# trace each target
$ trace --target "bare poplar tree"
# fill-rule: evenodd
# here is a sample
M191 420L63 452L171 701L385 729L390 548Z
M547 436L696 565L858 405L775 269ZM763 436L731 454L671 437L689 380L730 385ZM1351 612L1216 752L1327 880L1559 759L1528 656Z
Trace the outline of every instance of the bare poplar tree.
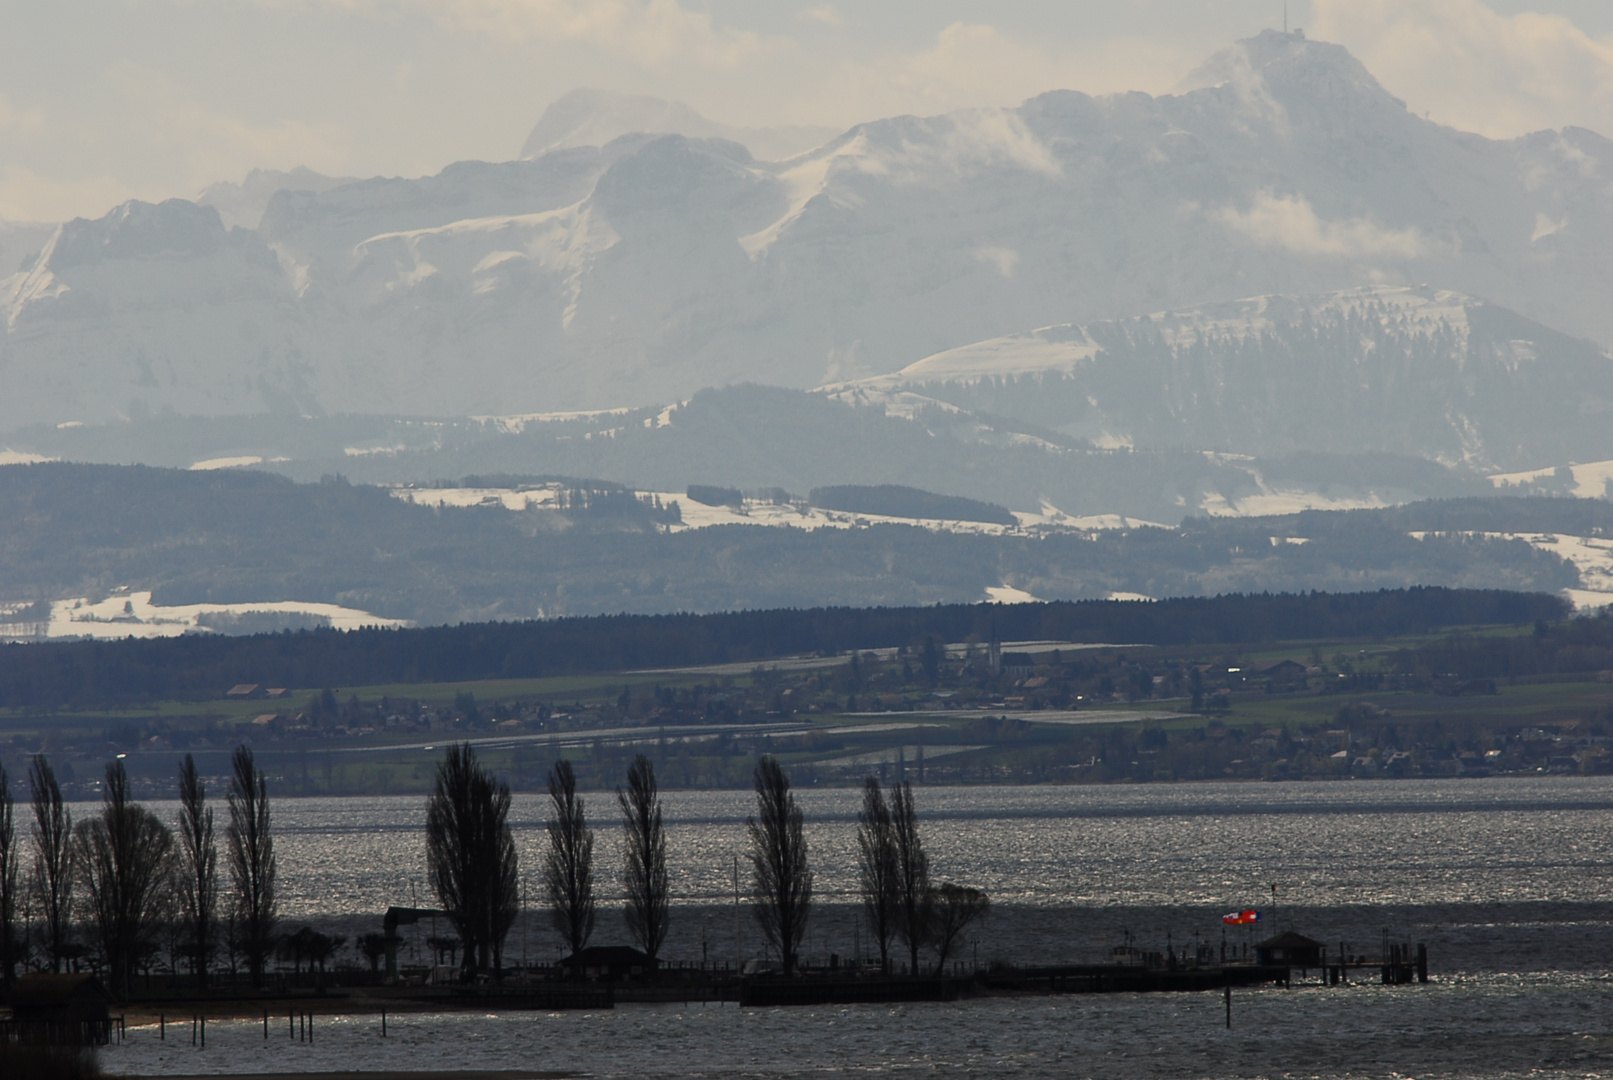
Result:
M187 753L180 767L178 781L180 804L180 903L188 926L189 940L188 947L199 984L205 987L209 964L215 947L217 902L217 853L214 835L213 810L206 805L205 786L198 774L192 755Z
M859 883L870 930L879 947L882 972L888 975L890 971L889 946L896 933L898 914L897 864L893 822L878 779L871 775L865 778L863 804L858 817L858 833Z
M617 795L623 818L623 884L626 897L624 916L630 933L654 964L666 935L669 921L669 890L666 860L666 843L662 811L653 766L647 756L637 755L627 772L627 790L618 790Z
M277 914L276 887L276 864L265 775L256 768L252 749L239 745L232 757L232 778L227 800L231 819L227 830L228 864L233 887L231 903L240 943L254 986L262 986L265 965L274 948Z
M449 747L437 768L434 790L427 803L426 835L428 870L435 893L464 945L462 970L468 978L479 968L502 972L502 946L518 910L518 867L515 847L507 819L511 798L508 786L480 767L469 743Z
M596 912L592 888L593 832L586 827L583 800L577 795L574 770L568 761L561 760L549 771L548 786L554 815L547 825L549 843L544 870L553 924L574 955L585 948L594 928Z
M919 952L927 940L930 905L930 889L927 859L918 830L911 784L904 782L892 788L892 832L895 856L897 909L896 931L910 952L910 974L917 976Z
M756 766L754 779L759 815L747 819L753 874L753 912L767 940L780 951L786 977L795 971L798 947L804 935L811 902L813 880L802 825L802 814L790 790L789 779L775 758L764 755Z
M54 972L60 973L64 951L70 942L73 877L71 814L64 805L59 785L46 758L42 754L33 756L30 765L30 791L34 816L34 864L31 884L43 918L47 948Z
M18 950L16 932L19 880L19 852L17 846L14 819L14 802L9 786L9 778L4 767L0 764L0 985L9 986L14 976L14 968Z
M133 970L142 954L156 946L156 935L166 913L171 870L172 833L153 813L131 800L127 775L121 759L106 766L102 813L79 823L74 836L75 857L83 878L86 912L107 963L110 988L124 1000L128 998Z

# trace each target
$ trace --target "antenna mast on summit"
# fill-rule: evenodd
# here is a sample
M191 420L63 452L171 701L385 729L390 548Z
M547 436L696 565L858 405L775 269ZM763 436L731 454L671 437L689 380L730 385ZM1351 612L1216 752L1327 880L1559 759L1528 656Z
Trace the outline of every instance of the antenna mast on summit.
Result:
M1286 36L1289 32L1288 7L1287 0L1284 0L1283 10L1284 20L1284 33Z

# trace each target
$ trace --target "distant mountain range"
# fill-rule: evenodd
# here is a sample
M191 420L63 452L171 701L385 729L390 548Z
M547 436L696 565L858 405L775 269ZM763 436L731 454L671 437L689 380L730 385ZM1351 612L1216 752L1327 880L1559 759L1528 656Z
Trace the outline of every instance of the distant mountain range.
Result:
M0 292L7 331L0 346L0 430L31 422L99 422L166 410L207 415L262 412L457 415L666 404L704 387L748 380L796 388L897 371L932 354L1040 326L1110 320L1270 294L1310 294L1377 283L1428 284L1497 303L1565 334L1612 342L1613 208L1606 197L1613 143L1577 128L1494 142L1415 117L1342 48L1269 31L1218 54L1178 96L1045 94L1017 108L871 121L786 161L760 161L734 141L677 134L626 134L595 147L568 143L609 135L640 106L627 99L576 101L536 134L529 161L455 164L433 178L372 180L271 195L257 229L226 229L215 208L185 201L124 205L100 220L68 222Z
M514 161L456 163L433 177L356 179L263 170L189 200L126 203L97 221L0 226L0 465L48 458L206 469L247 468L393 485L489 475L589 477L660 496L697 484L736 487L764 501L840 485L902 485L1001 505L1082 553L1069 529L1354 508L1507 492L1604 495L1613 479L1613 306L1613 142L1579 128L1496 142L1415 117L1342 48L1270 31L1218 53L1173 96L1044 94L1016 108L877 120L843 131L725 128L676 103L583 90L553 104ZM910 577L868 593L882 557L860 539L806 541L772 528L746 550L857 548L871 563L834 595L923 603L943 596L1144 594L1258 587L1258 574L1176 566L1144 537L1119 570L1069 579L1081 558L1043 560L1034 535L902 540L903 550L1030 560L1013 573L973 569L943 590ZM625 581L638 554L602 570L573 539L575 566L508 611L603 610L632 592L634 609L751 603L738 576L702 594ZM1416 548L1381 574L1364 543L1294 585L1475 580L1517 555L1523 580L1562 589L1560 560L1502 542L1454 577ZM387 601L344 591L350 569L292 595L414 618L493 617L498 602L452 597ZM663 538L695 563L721 541ZM63 571L50 580L95 594L97 575ZM100 581L153 589L182 571L166 565L159 576ZM794 603L812 589L801 575L768 602ZM180 591L198 604L213 597L200 575ZM42 578L15 595L49 600Z

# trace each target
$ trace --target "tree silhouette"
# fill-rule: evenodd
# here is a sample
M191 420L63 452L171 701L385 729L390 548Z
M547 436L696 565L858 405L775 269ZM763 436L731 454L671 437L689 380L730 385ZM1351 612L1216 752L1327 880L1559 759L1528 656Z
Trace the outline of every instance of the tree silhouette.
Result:
M596 911L592 888L593 832L586 827L583 801L576 793L575 773L569 761L561 760L549 772L548 787L554 815L546 826L549 843L544 870L553 924L574 955L585 948L594 928Z
M59 784L46 758L42 754L33 756L30 765L30 791L35 822L33 828L34 864L31 884L45 923L46 945L54 972L60 973L69 942L73 883L72 817L63 802Z
M910 951L910 974L917 975L919 951L925 943L928 932L930 890L927 859L918 830L911 783L904 782L894 786L891 804L893 846L895 855L897 910L896 931Z
M937 953L937 969L941 970L964 931L972 924L988 915L990 911L990 900L983 891L950 883L942 883L930 895L930 940Z
M469 743L449 747L437 768L434 790L427 803L426 836L428 871L437 896L464 945L462 972L469 978L479 969L490 969L497 975L502 969L502 946L518 910L518 860L507 818L511 800L509 787L480 766Z
M217 851L214 837L213 810L206 805L205 786L198 774L192 755L187 753L180 766L178 782L180 805L179 851L181 866L178 880L181 906L189 928L191 959L199 984L205 986L216 935L217 887Z
M239 745L232 756L231 788L227 799L231 819L227 831L228 863L233 886L232 905L240 949L245 957L254 986L261 986L267 960L274 948L277 916L276 881L277 864L271 831L271 816L264 773L257 769L251 748Z
M798 947L804 935L811 902L813 881L802 825L802 814L790 790L789 780L776 759L764 755L757 764L754 777L759 814L747 819L753 874L753 913L768 942L780 951L786 977L795 971Z
M881 971L888 975L890 971L889 945L895 935L899 909L896 850L892 817L877 777L865 777L863 803L858 818L858 855L859 883L870 930L879 947Z
M623 884L626 900L624 916L630 933L654 964L666 935L669 921L669 891L666 858L666 842L662 813L653 766L643 754L636 756L628 771L626 791L618 790L617 795L623 818Z
M20 853L17 846L14 819L14 802L9 786L9 778L4 767L0 763L0 985L9 986L13 978L17 950L16 943L16 911L18 898Z
M169 911L173 834L152 812L130 800L128 777L121 759L106 766L102 813L78 824L74 836L75 858L82 871L88 913L107 964L110 989L127 1001L132 974L138 958L155 945L155 934Z

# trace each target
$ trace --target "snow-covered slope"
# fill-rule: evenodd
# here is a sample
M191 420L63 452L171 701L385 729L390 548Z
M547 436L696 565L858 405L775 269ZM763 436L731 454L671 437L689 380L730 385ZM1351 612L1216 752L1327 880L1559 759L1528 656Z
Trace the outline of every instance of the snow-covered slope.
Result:
M130 202L95 222L78 219L58 227L29 271L0 280L0 317L7 332L0 340L0 424L140 417L166 411L207 414L237 412L318 411L317 383L323 370L307 320L273 252L255 232L225 229L216 211L181 199L157 204Z
M54 224L0 221L0 281L14 273L27 270L56 229Z
M1261 295L1421 283L1494 302L1567 333L1613 343L1612 142L1580 129L1493 142L1414 117L1341 48L1270 32L1228 48L1178 96L1045 94L1018 107L864 123L798 158L768 163L728 139L636 134L505 164L462 163L424 180L371 180L319 192L280 191L271 198L256 237L223 231L201 248L185 239L204 214L128 206L102 221L66 225L63 235L116 233L127 218L167 222L174 235L148 233L155 255L72 263L60 243L2 289L7 332L0 350L0 431L25 422L107 420L139 407L230 415L288 400L302 411L503 415L674 402L702 387L752 381L799 388L897 371L922 358L1031 327L1116 319ZM1494 447L1441 437L1421 452L1452 460L1513 461ZM548 147L609 132L556 122L538 141ZM1566 401L1520 401L1522 415L1546 416ZM1439 425L1463 428L1459 394ZM1354 448L1382 445L1387 435L1364 429ZM1298 421L1264 412L1265 431Z
M1021 420L1106 446L1187 447L1266 457L1296 452L1390 453L1482 468L1507 468L1604 456L1613 449L1613 360L1600 348L1461 293L1421 287L1378 286L1312 296L1266 296L1116 321L1050 327L941 352L894 373L823 388L837 400L911 414L917 401Z

